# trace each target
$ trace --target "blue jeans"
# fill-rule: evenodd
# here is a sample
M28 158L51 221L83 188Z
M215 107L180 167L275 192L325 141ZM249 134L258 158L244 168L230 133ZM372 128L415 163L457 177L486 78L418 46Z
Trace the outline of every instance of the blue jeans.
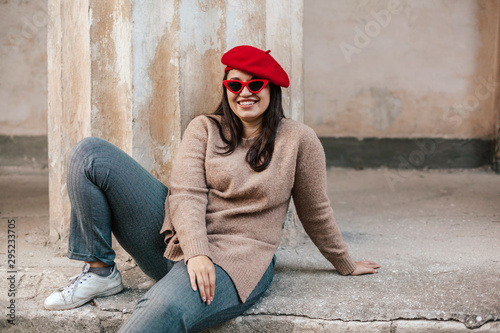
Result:
M68 258L83 261L101 261L109 265L114 264L115 254L111 242L112 232L120 244L133 258L144 273L158 281L139 301L134 312L121 328L119 332L198 332L221 323L237 316L252 306L268 288L273 278L274 258L262 278L245 303L241 302L231 279L223 269L216 265L216 286L214 301L209 306L202 302L198 291L192 291L186 267L184 261L174 262L162 257L166 246L160 231L164 218L164 204L168 192L167 187L154 177L127 154L109 142L95 137L88 137L76 144L71 151L68 159L67 184L71 207L71 213Z

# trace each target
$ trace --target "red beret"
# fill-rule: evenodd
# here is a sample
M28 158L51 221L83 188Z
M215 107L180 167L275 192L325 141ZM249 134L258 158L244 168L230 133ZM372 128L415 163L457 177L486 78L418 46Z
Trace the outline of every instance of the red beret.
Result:
M263 79L267 79L273 84L287 88L289 85L289 79L287 74L276 60L269 54L272 51L263 51L254 47L246 45L241 45L233 48L226 52L221 58L221 62L226 65L225 71L236 69L249 73Z

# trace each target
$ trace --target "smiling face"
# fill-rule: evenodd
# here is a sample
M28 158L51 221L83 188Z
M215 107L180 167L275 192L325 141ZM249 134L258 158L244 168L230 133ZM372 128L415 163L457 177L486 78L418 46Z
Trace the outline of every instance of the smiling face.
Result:
M256 94L249 91L247 87L244 87L242 91L236 94L226 88L228 101L231 109L242 122L244 126L253 127L260 126L264 112L266 111L270 103L270 89L269 84L262 90ZM228 72L227 79L230 80L238 80L246 82L257 78L248 73L234 69L233 69Z

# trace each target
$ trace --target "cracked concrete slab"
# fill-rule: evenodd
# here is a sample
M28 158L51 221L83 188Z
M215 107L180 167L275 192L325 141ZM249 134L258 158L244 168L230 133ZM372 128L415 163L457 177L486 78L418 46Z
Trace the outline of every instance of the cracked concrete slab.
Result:
M262 301L243 315L209 332L470 332L500 332L500 205L500 177L486 170L420 171L330 169L328 173L329 193L339 226L355 260L366 259L377 261L383 266L375 276L345 277L338 275L310 242L279 249L274 281ZM1 282L6 280L6 219L16 218L17 266L16 325L7 325L4 312L0 321L0 330L8 332L114 332L130 314L139 298L154 282L142 273L124 252L118 253L117 262L123 276L126 291L112 297L100 298L78 309L50 312L43 309L43 300L54 289L66 283L67 279L81 270L81 263L65 259L63 244L48 244L48 215L47 174L42 172L17 174L10 171L0 173L0 216L2 220L0 251L4 259L0 264ZM5 310L8 300L6 283L0 283L0 307ZM400 177L396 184L388 181L395 174Z

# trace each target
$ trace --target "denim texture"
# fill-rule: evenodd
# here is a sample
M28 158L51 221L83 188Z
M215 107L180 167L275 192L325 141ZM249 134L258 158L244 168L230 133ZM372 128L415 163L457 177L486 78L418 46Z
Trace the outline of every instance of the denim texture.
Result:
M168 193L167 187L154 177L130 156L111 143L97 137L88 137L76 144L71 151L68 159L67 182L71 211L68 258L82 261L101 261L109 265L114 264L115 254L111 242L113 233L120 244L132 257L145 274L158 281L142 298L138 303L135 311L122 327L119 332L198 332L235 317L251 307L267 289L273 279L274 258L261 280L245 303L241 303L231 279L223 269L216 265L216 287L214 300L209 306L202 302L198 291L192 292L186 267L183 261L176 263L167 259L163 255L165 248L164 238L160 233L165 213L165 200Z
M138 303L133 314L120 328L119 333L140 332L156 333L165 332L200 332L236 317L254 305L267 289L272 281L275 260L275 256L262 278L245 303L240 301L235 287L231 279L223 269L215 264L216 278L216 283L214 299L210 306L202 302L198 291L194 292L191 288L187 271L184 261L177 262L169 273L149 290Z

